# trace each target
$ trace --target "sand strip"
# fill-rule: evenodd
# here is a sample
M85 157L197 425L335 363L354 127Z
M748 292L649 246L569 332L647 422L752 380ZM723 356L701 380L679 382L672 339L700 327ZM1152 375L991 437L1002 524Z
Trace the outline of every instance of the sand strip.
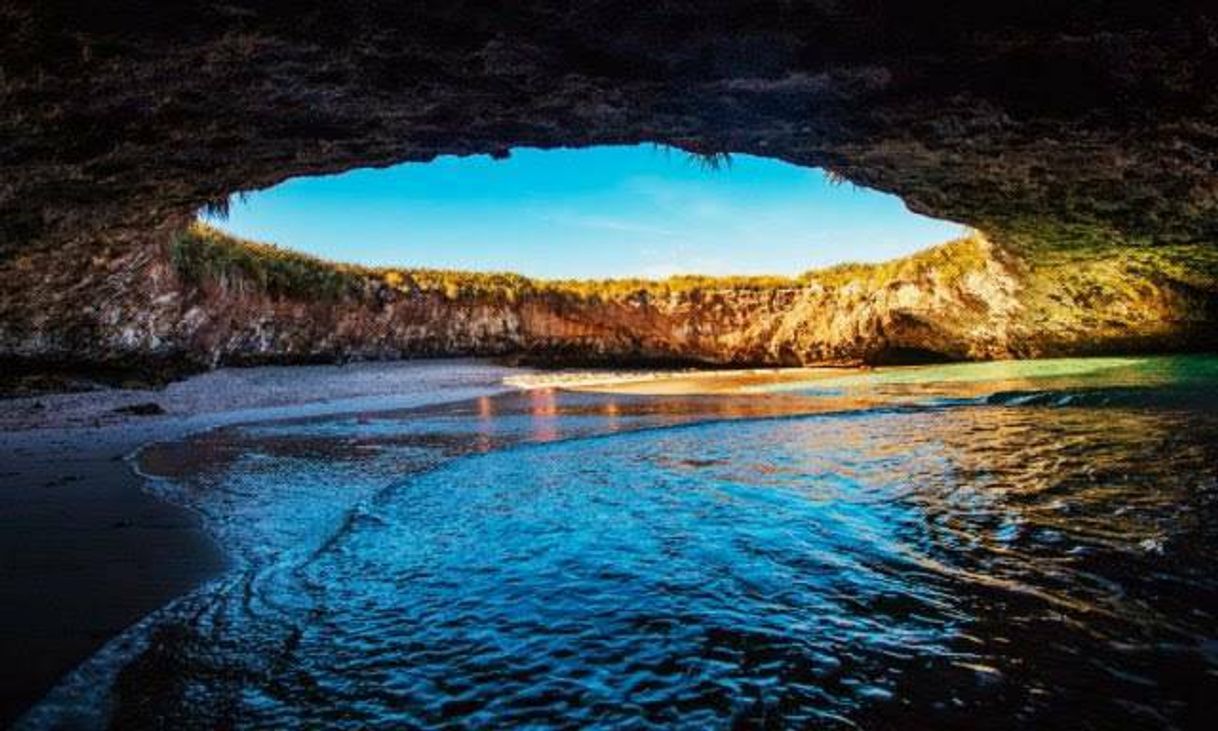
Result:
M857 371L857 368L832 367L810 368L771 368L716 370L653 371L565 371L528 373L511 376L505 379L505 384L524 390L551 389L614 394L683 396L688 395L719 395L749 393L751 389L780 384L803 382L837 377Z

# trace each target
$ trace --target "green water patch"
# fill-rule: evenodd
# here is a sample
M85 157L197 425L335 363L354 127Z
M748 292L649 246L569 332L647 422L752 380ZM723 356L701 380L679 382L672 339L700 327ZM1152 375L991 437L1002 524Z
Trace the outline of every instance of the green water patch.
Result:
M816 392L896 387L977 386L1018 382L1036 382L1047 386L1100 387L1109 385L1134 386L1154 386L1185 383L1218 382L1218 356L1210 355L1178 356L1069 358L961 363L920 366L886 367L839 376L813 378L803 381L764 385L748 389L754 392Z

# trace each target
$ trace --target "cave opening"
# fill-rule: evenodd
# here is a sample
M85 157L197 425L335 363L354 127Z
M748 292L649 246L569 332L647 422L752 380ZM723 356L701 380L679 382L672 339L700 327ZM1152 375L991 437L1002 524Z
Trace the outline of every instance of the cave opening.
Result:
M522 148L492 156L442 156L430 162L357 169L334 175L293 178L264 190L240 194L203 210L201 221L245 240L268 242L328 260L359 266L509 272L540 279L662 279L676 275L797 277L806 271L847 263L866 264L896 259L964 235L964 226L913 213L897 197L854 185L826 171L752 155L698 154L658 145L622 145L551 149Z
M955 5L949 9L900 2L663 4L645 9L610 1L566 11L546 2L500 10L367 3L300 10L281 2L153 9L131 2L101 13L77 13L62 2L22 3L5 11L5 130L11 139L0 194L0 352L10 357L102 362L179 355L213 365L249 352L284 358L337 352L363 357L544 347L677 351L701 357L806 363L867 358L875 347L920 349L965 358L1004 358L1128 349L1197 349L1215 341L1212 313L1218 284L1212 20L1199 11L1159 13L1130 3ZM444 166L452 155L526 156L522 149L648 143L667 143L715 163L729 151L742 167L750 155L779 159L900 197L911 212L972 225L988 239L838 271L778 289L647 286L620 293L546 290L496 326L470 314L482 331L456 332L450 311L429 330L401 314L436 296L452 307L492 307L485 293L519 290L488 279L435 286L406 276L224 246L193 247L182 238L200 205L292 179L412 161ZM363 263L343 246L365 243L348 225L371 218L347 211L348 228L327 232L318 254L370 268L390 266L517 270L534 277L638 276L716 270L702 246L611 272L628 257L620 240L567 239L563 252L543 257L550 267L600 255L598 267L543 270L494 252L498 258L457 258L449 241ZM827 264L813 254L880 262L849 242L766 236L808 252L809 261L764 264L767 247L738 237L726 272L789 275ZM647 323L613 319L587 302L606 294L650 302ZM693 302L719 297L738 308L691 324L654 310L661 299L699 313ZM245 209L239 204L229 227L240 235L310 250L303 234L242 231Z

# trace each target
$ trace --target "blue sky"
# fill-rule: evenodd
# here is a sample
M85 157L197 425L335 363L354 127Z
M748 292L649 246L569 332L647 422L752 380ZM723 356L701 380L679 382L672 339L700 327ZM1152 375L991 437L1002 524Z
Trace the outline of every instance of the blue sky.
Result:
M962 226L914 215L896 197L828 182L821 171L745 155L733 156L730 167L708 170L679 151L642 146L553 150L517 149L508 160L444 157L430 163L409 163L383 169L364 169L333 176L294 179L234 202L229 220L216 223L239 236L279 244L334 260L371 264L509 271L540 277L662 277L677 273L732 274L790 274L843 261L881 261L959 236Z

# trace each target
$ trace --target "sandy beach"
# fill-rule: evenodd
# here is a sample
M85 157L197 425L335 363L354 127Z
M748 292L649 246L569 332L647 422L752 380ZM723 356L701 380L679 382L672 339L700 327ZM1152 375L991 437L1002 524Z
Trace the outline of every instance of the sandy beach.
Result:
M471 359L219 370L175 383L162 390L103 390L0 400L0 483L5 504L0 519L0 625L5 640L0 647L0 726L5 726L50 688L56 680L124 628L224 569L224 552L202 531L196 515L146 494L126 458L140 446L228 424L269 419L413 407L492 394L505 390L504 377L522 372Z
M569 371L525 373L507 377L504 382L512 387L528 390L551 388L582 392L634 395L672 396L737 394L753 388L836 377L857 370L843 367L817 367L813 368L768 368L712 370L654 371Z

